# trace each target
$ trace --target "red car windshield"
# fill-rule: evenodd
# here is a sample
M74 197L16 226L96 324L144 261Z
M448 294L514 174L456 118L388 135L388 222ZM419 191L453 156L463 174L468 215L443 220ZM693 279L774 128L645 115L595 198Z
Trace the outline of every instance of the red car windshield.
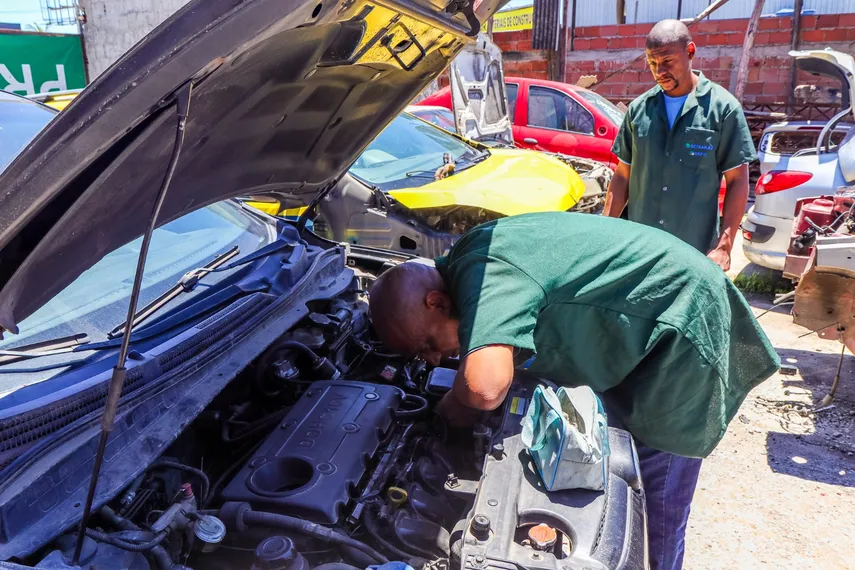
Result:
M612 122L615 126L619 127L623 121L625 113L615 105L597 93L588 90L578 89L574 93L584 99L595 107Z

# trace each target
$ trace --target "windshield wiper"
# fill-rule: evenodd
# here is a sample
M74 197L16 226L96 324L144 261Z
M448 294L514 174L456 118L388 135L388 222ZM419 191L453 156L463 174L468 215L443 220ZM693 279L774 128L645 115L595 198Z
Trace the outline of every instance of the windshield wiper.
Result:
M473 158L465 158L462 156L456 160L451 158L450 153L444 153L443 158L443 166L447 164L455 164L455 171L460 163L468 163L472 165L479 163L485 160L490 156L490 152L485 150ZM408 177L434 178L435 174L438 169L434 170L419 170L407 172L404 174ZM443 168L441 166L437 168Z
M30 344L7 350L0 349L0 365L16 362L22 360L72 352L80 346L89 343L89 338L87 334L83 333L79 333L71 335Z
M182 276L175 285L160 296L145 306L134 315L133 321L130 327L130 331L182 294L192 292L201 280L216 270L239 253L239 247L235 246L229 250L217 256L207 265L189 271ZM107 334L107 338L112 339L120 337L127 325L127 320L115 327Z

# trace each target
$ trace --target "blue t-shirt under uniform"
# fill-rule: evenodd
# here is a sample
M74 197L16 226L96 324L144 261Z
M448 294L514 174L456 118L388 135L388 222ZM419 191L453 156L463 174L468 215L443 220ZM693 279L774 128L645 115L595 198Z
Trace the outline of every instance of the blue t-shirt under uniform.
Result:
M682 109L684 103L688 97L688 94L680 97L672 97L668 96L663 93L668 121L669 123L669 128L673 128L676 119Z

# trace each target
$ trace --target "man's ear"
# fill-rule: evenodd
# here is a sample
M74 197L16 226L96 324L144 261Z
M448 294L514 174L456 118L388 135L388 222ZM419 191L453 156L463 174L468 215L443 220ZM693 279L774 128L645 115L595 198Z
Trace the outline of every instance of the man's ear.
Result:
M436 290L432 290L427 293L425 301L428 310L437 310L442 312L447 315L451 313L451 300L448 294L442 291Z
M693 60L694 57L696 53L696 46L694 42L689 42L686 49L687 49L687 53L690 61Z

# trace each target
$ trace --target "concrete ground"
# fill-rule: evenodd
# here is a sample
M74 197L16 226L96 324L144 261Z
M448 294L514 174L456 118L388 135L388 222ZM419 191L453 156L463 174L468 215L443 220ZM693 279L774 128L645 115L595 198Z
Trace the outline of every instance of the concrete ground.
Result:
M814 412L828 391L836 372L841 349L841 344L823 340L792 323L788 307L781 307L758 318L784 362L798 368L796 375L777 374L751 392L721 444L703 464L687 531L685 570L729 569L855 569L855 387L855 355L845 354L840 385L832 407ZM742 256L741 243L736 243L731 276L756 270ZM746 295L757 316L772 306L770 296Z

